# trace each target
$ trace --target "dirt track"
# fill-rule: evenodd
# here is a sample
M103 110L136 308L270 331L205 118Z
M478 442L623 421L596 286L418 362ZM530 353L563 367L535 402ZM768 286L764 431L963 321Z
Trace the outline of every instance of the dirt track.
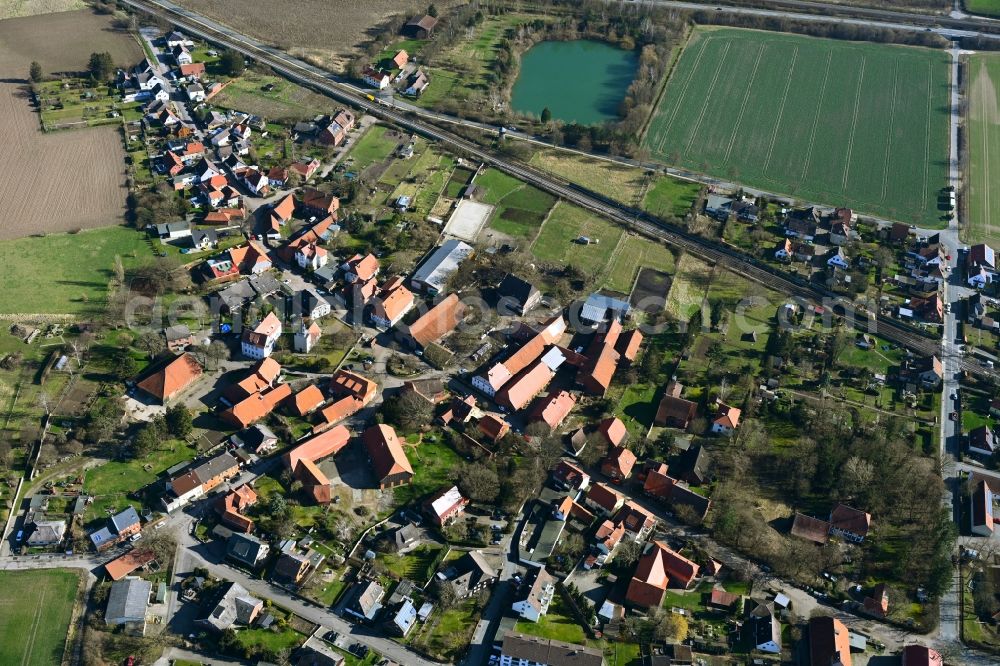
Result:
M113 31L109 18L84 10L0 21L0 147L0 173L4 174L4 184L0 191L0 239L9 239L37 233L64 231L115 224L121 221L126 197L124 154L119 130L111 126L43 134L40 130L38 116L30 104L26 78L31 60L39 61L45 72L84 70L90 52L107 49L123 65L142 56L138 45L126 34Z

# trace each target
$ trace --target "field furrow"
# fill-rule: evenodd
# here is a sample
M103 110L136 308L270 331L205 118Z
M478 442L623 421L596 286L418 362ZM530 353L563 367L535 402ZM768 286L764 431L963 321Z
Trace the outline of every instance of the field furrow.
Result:
M937 203L938 190L948 183L948 57L944 52L929 49L823 39L778 33L725 28L698 28L682 54L646 136L646 145L657 159L743 184L793 196L807 201L856 208L859 212L931 226L944 225Z

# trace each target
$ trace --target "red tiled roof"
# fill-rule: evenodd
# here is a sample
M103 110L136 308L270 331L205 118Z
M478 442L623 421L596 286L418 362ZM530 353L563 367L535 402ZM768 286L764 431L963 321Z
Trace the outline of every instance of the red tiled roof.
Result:
M331 455L335 455L347 445L350 439L350 432L346 427L339 425L313 437L290 451L283 456L283 461L290 469L294 470L300 461L307 460L314 462Z
M409 335L419 346L424 347L439 340L457 327L463 316L466 307L460 300L457 294L453 293L438 303L422 316L409 326Z
M629 361L633 361L636 356L643 339L642 333L637 329L632 329L620 337L616 343L615 347L621 357Z
M322 390L313 383L295 394L293 401L293 408L298 415L305 415L321 405L325 399Z
M901 666L944 666L944 661L942 655L932 648L920 645L910 645L903 648Z
M665 463L657 463L649 467L646 473L643 490L647 494L657 498L664 499L670 496L672 489L676 481L667 475L668 467Z
M288 194L272 207L272 215L277 217L281 221L285 221L290 220L294 212L295 206L294 196L292 194Z
M698 573L699 566L671 549L661 542L655 541L647 552L640 558L626 595L626 600L638 606L646 608L659 605L668 586L673 581L677 586L687 588Z
M554 375L551 369L541 361L537 361L534 365L524 371L511 381L504 384L502 388L496 393L495 399L497 403L505 406L515 411L522 409L541 391L548 385Z
M335 372L330 378L330 392L335 397L341 397L350 396L367 405L375 395L377 391L377 385L374 381L355 373L342 369Z
M544 422L553 430L560 426L577 402L574 395L564 390L550 392L547 396L538 400L530 415L530 420Z
M628 430L622 421L616 417L603 419L599 425L598 431L603 435L611 446L620 446L628 435Z
M372 462L377 479L381 481L396 474L407 473L412 476L413 469L405 453L393 428L384 424L379 424L368 428L364 431L362 438Z
M106 563L105 566L106 571L110 578L115 581L120 580L137 569L154 560L155 556L152 550L141 550L137 549L128 552L120 557Z
M510 429L510 425L500 416L493 414L488 414L479 420L478 427L480 431L494 442L498 441L504 437Z
M163 402L168 400L195 381L203 372L202 368L192 355L183 353L152 374L139 382L137 386L147 393Z
M847 627L838 619L828 616L816 616L809 620L809 633L810 664L832 664L839 660L839 666L852 666L849 633Z
M281 384L264 393L255 393L237 403L223 413L223 417L240 427L246 427L263 418L277 407L279 403L289 397L292 393L291 388L288 384Z
M629 476L636 462L636 455L630 450L623 447L613 447L609 451L602 465L602 472L606 475L615 479L624 479Z
M734 429L738 427L742 410L719 402L719 415L713 422L730 429Z
M586 499L597 504L608 511L613 511L623 499L622 495L605 484L601 483L596 483L591 486L586 495Z
M831 513L830 520L831 527L862 536L866 536L870 528L871 516L867 513L842 504L838 504Z

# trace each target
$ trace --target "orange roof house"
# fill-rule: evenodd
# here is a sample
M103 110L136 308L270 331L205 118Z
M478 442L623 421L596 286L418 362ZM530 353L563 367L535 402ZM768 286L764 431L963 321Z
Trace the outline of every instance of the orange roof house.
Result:
M204 75L206 70L204 63L199 62L197 63L185 63L179 65L179 72L182 77L187 77L189 76L198 78Z
M654 541L639 561L626 593L626 603L642 608L649 608L659 606L668 587L672 582L676 587L687 588L698 574L699 566L671 549L661 542Z
M738 427L741 414L741 409L730 406L720 402L718 405L718 416L712 421L711 432L721 434L730 434Z
M372 253L363 256L359 254L355 255L346 262L342 267L345 273L347 281L351 283L358 282L366 282L376 277L380 269L380 265L378 260Z
M495 402L514 411L518 411L528 405L531 400L547 386L554 376L554 373L548 365L541 361L537 361L534 365L523 371L513 380L504 384L502 388L495 394Z
M232 529L246 533L253 532L254 521L243 514L244 510L257 502L258 495L249 485L242 485L220 498L215 507L223 522Z
M629 433L623 422L618 417L613 417L602 420L598 427L598 431L607 441L610 446L621 446L628 438Z
M612 320L603 334L596 334L587 351L586 356L587 361L578 373L578 381L588 392L602 397L609 388L620 357L619 351L614 350L622 330L621 324L616 320Z
M409 62L409 58L408 53L404 50L400 50L393 56L392 60L397 68L402 68Z
M629 477L636 462L636 457L634 453L628 449L623 447L613 447L609 451L603 462L601 467L602 473L609 477L615 483L621 483Z
M365 430L361 437L366 449L373 468L378 486L383 489L405 484L411 482L414 472L393 428L384 424L378 424Z
M827 616L817 616L810 619L808 632L809 640L810 663L814 664L846 666L852 666L849 633L847 627L838 619Z
M618 340L615 346L616 351L619 353L621 358L629 362L634 361L643 340L643 334L637 329L632 329L621 336Z
M376 325L385 328L390 328L398 323L401 318L413 307L415 301L414 295L404 284L403 277L397 276L386 281L374 296L371 302L371 318Z
M293 410L298 416L303 416L314 410L326 401L322 391L316 384L311 384L295 394L292 403Z
M320 191L309 187L305 187L300 192L301 205L311 213L318 215L332 215L339 209L339 199L335 196Z
M496 442L503 438L510 430L510 424L501 417L495 414L487 413L478 423L478 427L481 433L488 437L492 442Z
M128 552L118 558L106 563L105 568L108 575L114 581L120 580L137 569L144 566L155 559L155 555L152 550L135 549Z
M562 423L576 404L576 399L574 395L564 390L550 392L547 396L538 400L531 412L529 419L534 422L544 422L553 430L557 429Z
M653 463L647 468L643 485L643 492L648 495L660 499L664 499L669 497L676 481L667 475L668 467L665 463Z
M244 428L263 418L276 408L279 403L291 396L292 392L291 387L287 384L280 384L274 388L264 393L256 393L242 400L223 412L221 416L238 427Z
M371 402L377 392L377 384L373 381L362 376L346 370L339 370L331 376L330 385L330 392L338 400L319 411L320 420L313 431L319 431L325 429L357 412Z
M271 211L271 217L277 220L281 223L286 222L292 218L295 208L294 195L288 194L277 203L272 206Z
M605 484L601 483L593 483L587 492L584 500L585 504L606 513L612 513L622 506L624 499L622 495Z
M404 332L413 346L419 348L423 348L439 340L454 330L461 321L466 307L460 300L457 294L453 293L436 304L422 316L408 326Z
M350 432L344 425L339 425L311 438L283 455L283 461L293 472L297 467L300 461L307 460L314 462L338 453L350 442Z
M191 354L183 353L141 381L136 385L142 390L162 403L166 402L189 386L201 375L203 371L201 366Z
M541 358L547 346L551 345L558 341L566 329L566 322L560 314L543 324L543 328L507 359L492 366L485 374L474 377L472 381L474 386L488 395L492 396L511 379Z

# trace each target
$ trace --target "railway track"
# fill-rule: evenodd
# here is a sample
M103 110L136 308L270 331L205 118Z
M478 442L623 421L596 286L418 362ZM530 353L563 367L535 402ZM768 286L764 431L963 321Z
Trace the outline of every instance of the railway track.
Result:
M224 47L233 49L295 82L425 137L437 141L547 192L657 240L664 242L775 290L834 310L851 311L856 306L848 300L822 287L782 272L719 242L697 236L646 213L514 160L501 156L455 134L420 119L419 115L411 111L403 112L368 98L367 92L279 51L258 45L247 38L232 32L223 32L207 24L203 18L186 10L180 11L150 0L121 0L125 4L146 13L168 20L190 34ZM853 322L860 330L878 335L922 355L941 354L940 340L883 315L870 316L867 312L859 311L865 320ZM994 372L962 358L959 363L963 370L979 376L996 376Z

